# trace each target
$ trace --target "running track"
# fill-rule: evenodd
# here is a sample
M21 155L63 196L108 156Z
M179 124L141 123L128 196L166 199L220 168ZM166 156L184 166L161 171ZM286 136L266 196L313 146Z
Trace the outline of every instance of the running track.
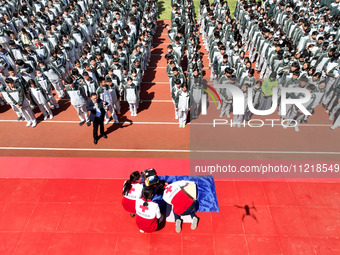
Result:
M160 21L154 41L151 60L145 73L141 89L141 97L142 101L137 117L131 117L129 112L127 103L122 103L122 113L119 117L120 123L115 125L112 121L106 126L109 139L100 139L97 145L93 145L92 132L92 127L79 127L76 113L68 100L63 99L59 101L60 109L54 110L55 118L51 121L45 121L39 122L36 128L26 128L24 122L17 122L15 113L8 107L0 107L0 152L2 163L7 165L12 170L11 166L16 157L21 159L26 158L23 164L29 163L34 165L34 160L25 157L43 157L43 160L53 160L53 164L58 164L60 157L72 164L70 157L76 158L73 163L79 162L78 158L116 158L115 162L128 171L127 166L138 166L138 162L133 163L132 158L145 159L146 163L142 166L152 165L153 159L165 158L163 162L159 161L159 167L164 166L167 171L170 167L168 159L183 159L180 164L181 168L187 173L189 168L190 149L194 149L198 152L193 157L236 159L240 160L249 159L276 160L330 160L335 161L339 159L340 147L338 140L340 129L330 131L331 123L321 107L316 108L316 114L309 118L309 123L302 125L298 134L292 128L285 130L280 126L257 128L243 127L239 128L223 126L213 129L212 124L214 118L218 118L219 113L211 101L208 110L209 114L189 123L184 129L180 129L177 122L174 118L174 111L171 99L168 80L166 73L166 64L165 55L167 51L166 47L170 42L164 26L170 21ZM205 79L209 80L210 75L207 56L202 45L203 60ZM42 113L36 113L37 120L42 120ZM278 119L277 115L267 117ZM190 142L190 135L193 141Z

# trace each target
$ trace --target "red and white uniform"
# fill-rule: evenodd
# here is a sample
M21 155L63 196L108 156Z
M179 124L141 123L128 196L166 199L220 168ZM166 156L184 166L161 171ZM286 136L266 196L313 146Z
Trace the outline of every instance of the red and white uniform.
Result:
M132 186L128 194L123 196L122 203L124 209L130 213L135 214L136 212L136 200L140 198L142 195L142 193L143 185L139 183L132 183Z
M154 232L157 229L158 225L158 220L161 216L160 210L158 204L149 200L148 201L148 206L144 206L145 198L141 198L136 201L136 222L138 227L145 232L148 233Z
M186 211L192 204L194 200L185 193L181 188L192 182L186 181L178 181L173 183L166 186L163 195L163 200L169 204L173 205L173 211L178 215L180 215Z

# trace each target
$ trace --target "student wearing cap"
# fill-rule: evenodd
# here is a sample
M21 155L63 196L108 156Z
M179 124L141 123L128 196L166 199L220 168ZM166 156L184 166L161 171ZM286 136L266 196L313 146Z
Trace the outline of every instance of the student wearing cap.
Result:
M89 118L88 112L86 108L86 96L84 88L79 84L78 83L74 83L74 80L70 77L69 77L64 81L67 83L66 90L70 98L71 104L73 105L77 112L80 121L79 125L82 126L86 123L88 127L89 126L91 125Z
M11 105L13 104L20 112L27 122L27 127L31 126L34 127L38 124L32 110L27 99L26 99L24 90L20 87L16 87L12 78L7 78L5 81L8 85L6 89L7 94L7 98L6 101Z

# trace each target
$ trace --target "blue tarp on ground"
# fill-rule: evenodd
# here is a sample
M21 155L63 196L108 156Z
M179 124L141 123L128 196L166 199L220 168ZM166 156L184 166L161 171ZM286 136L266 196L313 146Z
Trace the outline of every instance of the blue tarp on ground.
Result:
M191 181L196 183L197 187L197 195L198 207L197 212L219 212L219 208L216 193L214 181L213 177L209 175L205 176L159 176L159 180L164 180L169 184L177 181L186 180ZM161 196L154 196L153 200L158 202L162 200Z

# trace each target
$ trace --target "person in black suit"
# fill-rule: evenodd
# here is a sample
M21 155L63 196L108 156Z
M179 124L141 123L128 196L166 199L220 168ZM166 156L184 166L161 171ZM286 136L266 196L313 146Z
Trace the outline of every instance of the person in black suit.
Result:
M103 107L106 102L105 102L98 98L96 93L91 93L91 99L92 100L87 103L87 110L90 111L90 116L89 118L92 123L93 121L93 132L94 144L97 144L98 140L98 126L100 126L100 134L103 138L107 139L107 135L104 132L104 117L106 112L105 111Z

